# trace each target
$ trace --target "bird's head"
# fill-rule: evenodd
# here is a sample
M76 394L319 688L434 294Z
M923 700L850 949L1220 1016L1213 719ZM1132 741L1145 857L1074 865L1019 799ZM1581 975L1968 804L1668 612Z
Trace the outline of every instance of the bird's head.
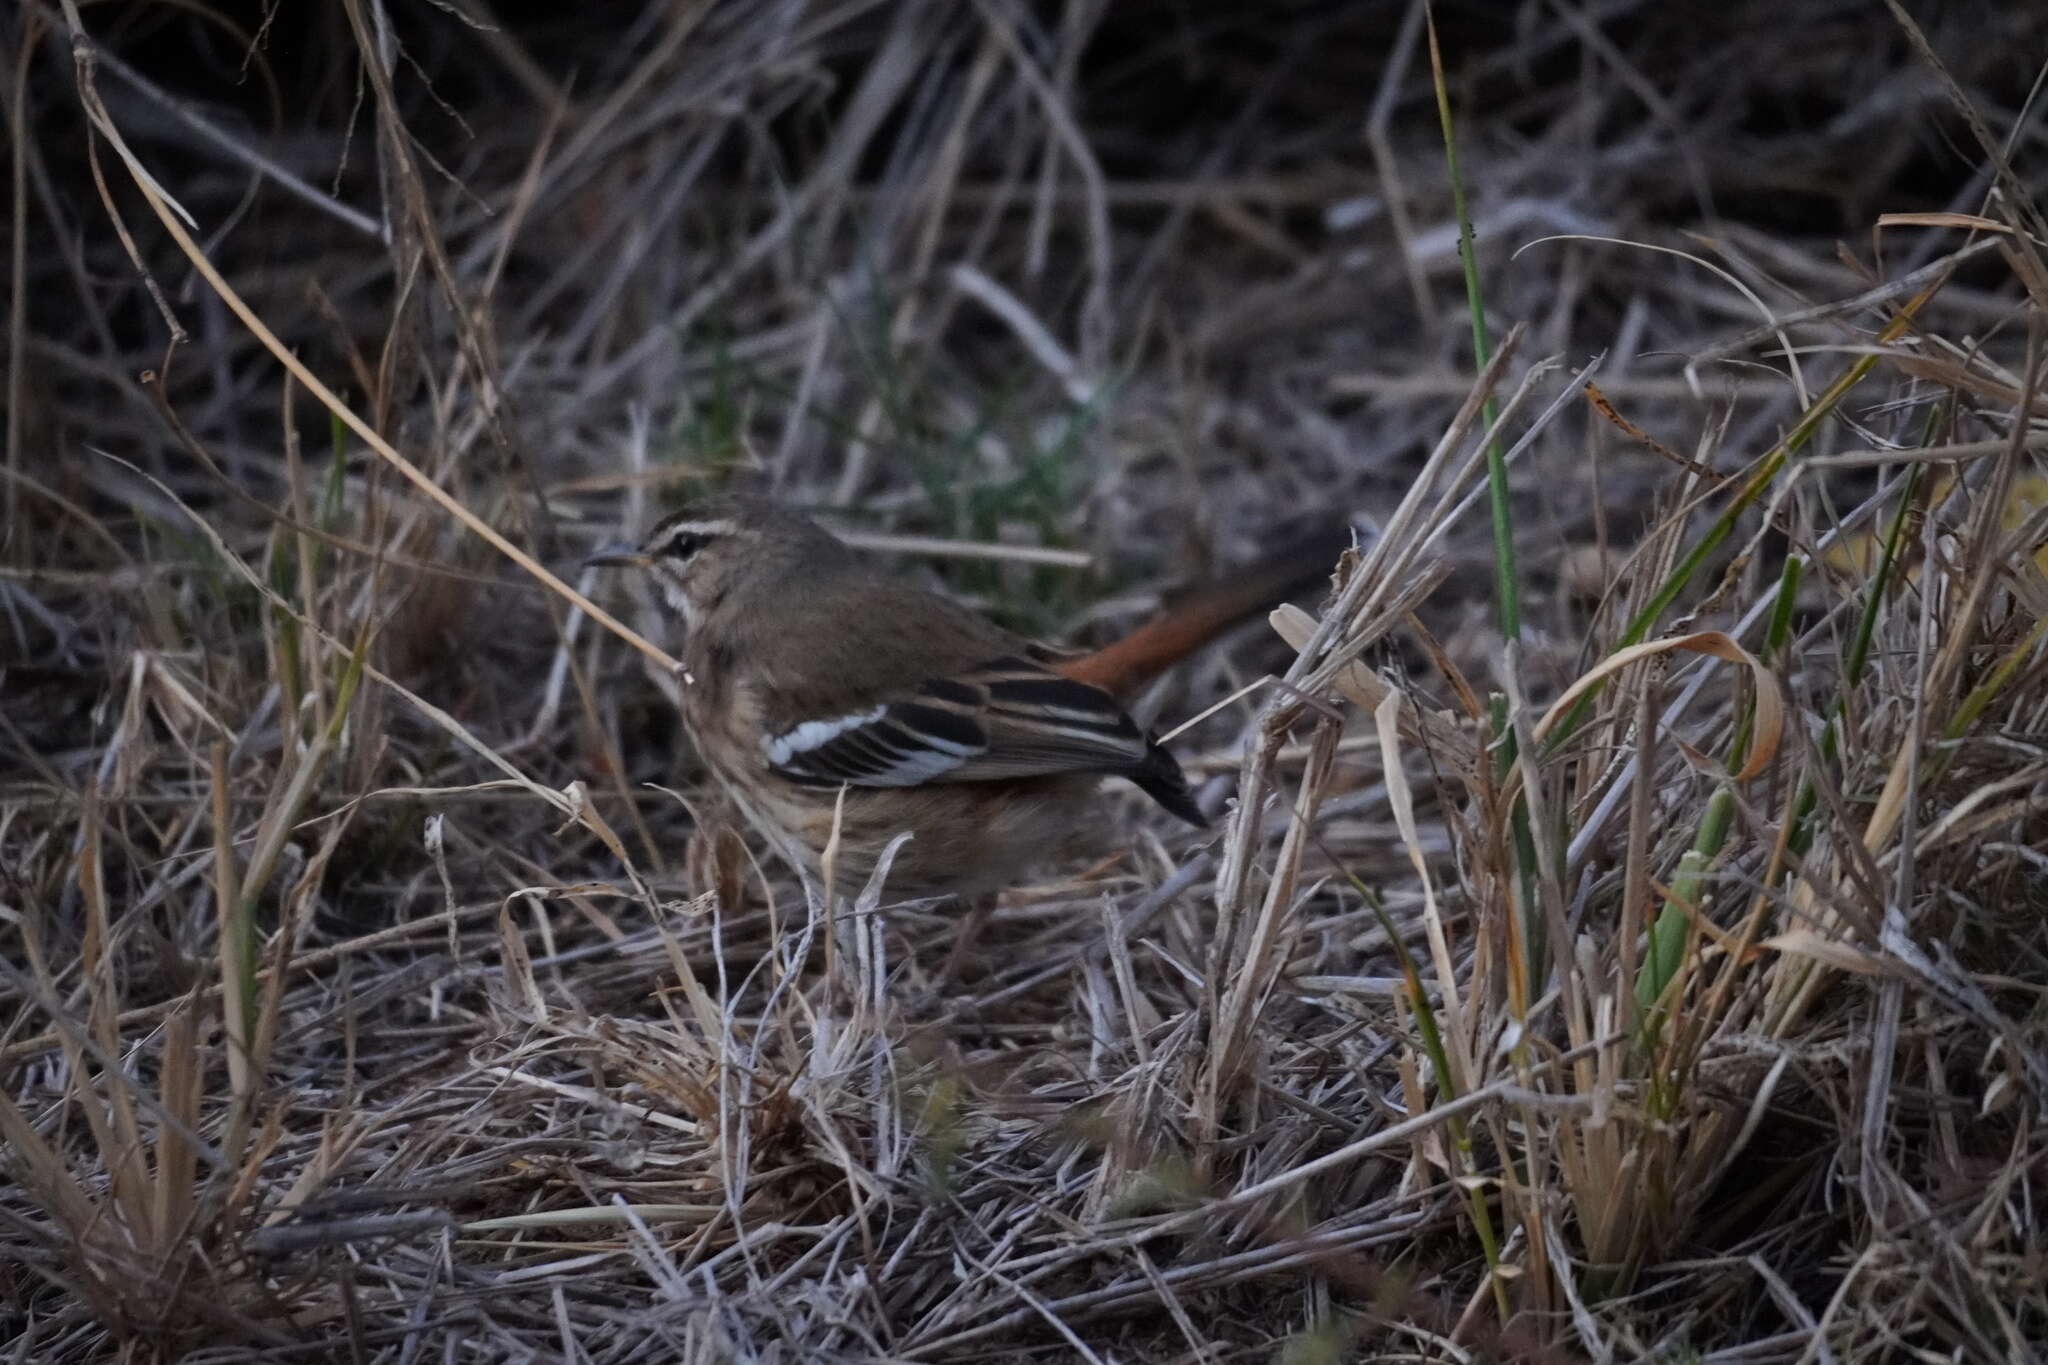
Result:
M761 594L788 590L811 578L836 572L849 562L849 553L842 543L807 517L756 499L727 499L674 513L659 522L636 544L604 545L584 561L587 565L635 568L645 572L661 598L691 628L731 605Z

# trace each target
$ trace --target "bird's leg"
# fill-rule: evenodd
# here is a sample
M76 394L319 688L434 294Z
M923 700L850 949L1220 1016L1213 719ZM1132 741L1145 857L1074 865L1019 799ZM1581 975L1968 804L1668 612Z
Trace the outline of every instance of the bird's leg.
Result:
M996 909L997 895L990 892L963 898L963 911L954 938L954 942L940 973L942 980L951 981L958 980L961 970L968 962L971 950Z
M740 832L731 819L730 810L718 810L698 819L685 844L685 879L692 895L715 893L724 912L731 916L746 909L748 854Z

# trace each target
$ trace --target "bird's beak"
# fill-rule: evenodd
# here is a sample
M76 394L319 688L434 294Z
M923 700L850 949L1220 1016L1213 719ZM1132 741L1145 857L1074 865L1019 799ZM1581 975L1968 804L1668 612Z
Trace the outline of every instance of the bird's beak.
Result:
M608 567L621 566L644 567L649 560L636 546L622 542L602 546L583 560L585 567Z

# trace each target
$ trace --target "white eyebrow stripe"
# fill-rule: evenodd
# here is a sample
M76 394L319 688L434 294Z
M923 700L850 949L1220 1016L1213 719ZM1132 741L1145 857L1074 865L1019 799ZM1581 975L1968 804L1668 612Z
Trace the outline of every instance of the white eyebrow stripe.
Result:
M710 537L721 537L733 534L736 524L723 518L714 520L677 522L659 529L659 541L666 542L683 535L692 535Z
M763 739L763 747L771 764L779 767L788 765L794 756L817 748L849 730L878 721L884 717L887 708L885 703L863 713L856 713L825 720L806 721L779 736Z

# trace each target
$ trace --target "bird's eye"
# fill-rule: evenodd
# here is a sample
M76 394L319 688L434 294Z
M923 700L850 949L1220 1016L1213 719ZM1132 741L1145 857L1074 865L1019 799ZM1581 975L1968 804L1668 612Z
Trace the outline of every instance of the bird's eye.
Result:
M643 543L643 553L648 560L659 560L678 566L686 562L712 542L733 533L729 521L688 519L678 518L670 519L654 529Z

